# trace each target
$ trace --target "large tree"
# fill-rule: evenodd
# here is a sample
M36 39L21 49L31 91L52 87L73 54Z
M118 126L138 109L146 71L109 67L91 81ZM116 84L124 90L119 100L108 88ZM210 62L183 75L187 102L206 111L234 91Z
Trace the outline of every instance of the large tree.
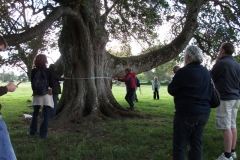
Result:
M0 4L5 4L6 14L12 7L25 8L31 9L31 13L35 15L40 12L44 13L45 17L41 16L35 21L30 23L29 27L25 28L19 32L6 32L11 30L11 26L17 28L20 22L13 18L2 24L1 28L5 28L5 32L1 30L8 42L10 46L17 46L20 44L28 42L43 34L57 22L61 32L58 41L59 50L61 54L61 58L57 61L59 72L63 73L68 79L65 80L61 99L58 105L58 119L83 119L83 117L99 117L104 118L122 116L131 116L134 114L123 108L115 99L111 91L110 83L113 77L120 77L124 76L124 69L128 67L132 68L135 73L140 73L149 70L167 62L179 55L194 36L198 35L197 40L204 37L200 31L204 29L197 27L202 27L199 23L199 18L203 16L200 12L205 7L218 2L217 0L213 2L204 0L189 0L173 1L169 3L163 0L66 0L38 1L16 0L12 2L6 1ZM172 27L174 35L170 42L163 47L154 49L138 56L122 57L118 57L110 54L106 50L106 46L110 39L119 39L122 43L129 42L130 38L135 38L140 42L144 42L149 45L153 44L153 40L157 37L157 32L156 28L162 24L164 20L170 21L174 19L174 24L178 23ZM17 16L12 13L12 17Z

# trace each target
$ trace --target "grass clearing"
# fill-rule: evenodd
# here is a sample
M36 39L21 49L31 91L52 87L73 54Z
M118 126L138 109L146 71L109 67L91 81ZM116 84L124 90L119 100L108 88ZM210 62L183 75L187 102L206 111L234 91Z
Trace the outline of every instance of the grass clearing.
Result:
M172 125L174 110L173 98L167 92L167 87L163 85L160 89L160 100L153 100L153 95L151 86L141 86L142 95L137 91L139 102L135 102L135 109L139 112L147 115L145 119L133 118L125 118L116 120L97 122L99 123L85 123L67 127L60 130L55 130L50 120L48 138L42 141L38 136L30 137L26 135L30 123L30 119L25 119L23 114L32 114L31 103L27 101L32 99L30 83L21 83L16 91L0 97L0 101L3 107L1 111L3 118L7 125L13 146L18 160L25 160L29 159L34 160L172 160ZM215 129L214 108L205 129L203 144L204 160L212 160L218 157L223 150L223 145L222 132ZM118 101L122 106L127 107L128 105L124 98L126 91L125 87L113 85L112 91ZM237 126L239 126L239 117L238 115ZM240 157L240 153L237 147L237 153ZM238 141L236 147L240 146Z

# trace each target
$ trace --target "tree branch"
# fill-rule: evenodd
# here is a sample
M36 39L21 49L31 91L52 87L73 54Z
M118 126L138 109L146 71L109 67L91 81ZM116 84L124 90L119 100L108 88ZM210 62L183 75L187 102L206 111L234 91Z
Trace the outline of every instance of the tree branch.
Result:
M165 46L161 48L142 55L124 58L114 57L116 56L110 55L114 60L115 58L115 66L119 66L112 72L114 73L113 77L117 76L117 77L123 73L120 69L125 68L129 66L133 66L132 68L136 74L150 70L148 69L150 68L154 68L162 64L163 64L179 55L183 50L192 38L198 26L197 18L200 11L201 6L204 4L205 0L194 0L189 4L188 9L185 25L182 30L182 31L172 42ZM147 63L150 62L152 63ZM122 65L125 64L127 65Z
M105 9L106 11L105 12L101 17L103 24L105 24L106 23L108 14L112 11L113 7L114 9L115 7L120 1L121 0L115 0L113 5L109 8L107 5L107 0L104 0L105 5L104 3Z
M29 41L34 38L44 33L47 29L51 27L53 23L63 15L65 14L77 16L77 14L69 7L56 7L44 20L37 25L19 34L17 34L5 35L4 37L7 41L9 46L12 46Z

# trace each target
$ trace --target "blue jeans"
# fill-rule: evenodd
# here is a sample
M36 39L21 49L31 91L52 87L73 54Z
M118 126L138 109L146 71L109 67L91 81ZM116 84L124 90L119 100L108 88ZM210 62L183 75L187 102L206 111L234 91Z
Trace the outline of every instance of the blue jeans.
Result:
M40 127L40 138L45 138L47 137L48 125L49 120L50 116L51 107L49 106L43 106L43 115L44 117ZM38 119L39 111L41 106L39 105L34 105L33 108L34 108L32 120L30 126L30 130L29 134L32 135L36 135L37 130L38 126Z
M135 92L135 88L128 88L127 91L127 95L126 93L125 99L128 103L129 104L131 109L134 109L133 97Z
M1 114L0 117L0 160L16 160L16 157L11 143L9 135L5 122L3 120Z
M202 160L202 140L204 129L205 126L209 118L209 113L207 114L196 116L180 116L176 115L174 116L173 135L173 160L185 160L186 156L186 149L188 144L190 145L190 149L188 155L188 159L191 160Z
M52 94L54 104L54 108L52 108L50 113L50 117L53 118L56 114L57 107L58 95L53 94L53 96Z

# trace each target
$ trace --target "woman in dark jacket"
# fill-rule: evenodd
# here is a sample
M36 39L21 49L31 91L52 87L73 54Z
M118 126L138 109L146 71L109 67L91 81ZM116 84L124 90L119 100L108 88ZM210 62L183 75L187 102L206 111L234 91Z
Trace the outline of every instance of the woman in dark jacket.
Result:
M54 108L51 110L50 117L52 118L56 115L57 105L58 98L58 94L61 94L61 88L59 80L60 81L64 81L65 79L66 78L62 78L55 73L56 69L56 65L54 64L52 64L48 67L53 71L54 83L53 81L52 93L53 95L52 96L54 104Z
M32 104L34 109L33 113L32 122L31 120L29 135L36 135L37 130L38 126L38 118L40 107L43 106L42 112L44 117L40 127L40 138L44 139L45 138L47 137L48 125L49 120L50 116L50 112L54 105L51 93L47 94L41 94L37 93L36 88L36 79L35 75L39 72L37 71L43 70L46 76L47 81L48 85L46 88L46 90L51 90L51 89L53 86L53 75L52 70L46 67L47 63L47 59L46 55L42 54L38 54L35 58L33 68L31 74L31 84L33 92L33 99Z

